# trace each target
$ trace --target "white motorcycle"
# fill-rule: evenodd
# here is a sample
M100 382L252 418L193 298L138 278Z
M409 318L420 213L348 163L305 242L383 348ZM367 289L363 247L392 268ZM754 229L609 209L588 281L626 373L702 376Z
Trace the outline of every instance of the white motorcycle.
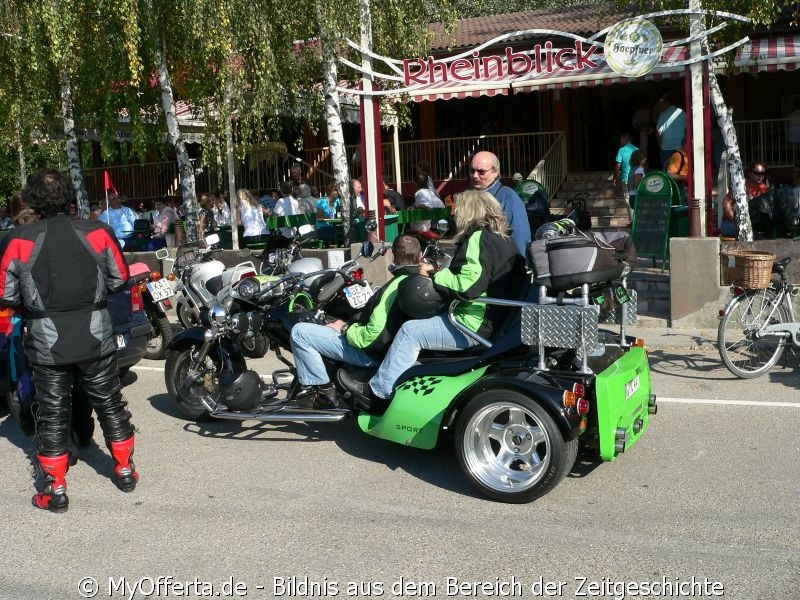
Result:
M211 306L225 302L230 293L231 286L241 280L263 273L280 274L284 273L305 274L322 270L323 264L319 258L301 258L299 254L300 241L293 242L287 247L261 257L264 261L259 270L250 259L229 268L213 254L221 249L214 247L219 241L219 235L212 234L199 243L195 242L184 244L178 248L172 270L177 278L175 302L178 319L184 328L206 325L203 321L203 316ZM263 357L269 346L264 334L255 333L241 342L244 354L251 358ZM242 250L240 257L250 254L249 250Z

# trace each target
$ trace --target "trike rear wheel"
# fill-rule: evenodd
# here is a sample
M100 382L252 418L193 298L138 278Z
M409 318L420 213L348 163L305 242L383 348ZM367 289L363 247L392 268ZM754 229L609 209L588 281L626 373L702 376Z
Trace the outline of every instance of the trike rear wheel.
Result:
M574 463L578 448L578 439L565 441L554 420L541 405L527 396L510 390L492 390L478 395L467 404L457 422L455 439L457 456L462 470L476 489L495 500L511 503L528 503L551 490L567 475Z
M730 372L739 378L755 378L766 372L777 363L783 352L786 344L785 338L775 334L764 334L764 326L790 322L788 312L783 303L779 303L775 292L769 289L750 291L733 298L720 322L718 330L718 347L721 359Z

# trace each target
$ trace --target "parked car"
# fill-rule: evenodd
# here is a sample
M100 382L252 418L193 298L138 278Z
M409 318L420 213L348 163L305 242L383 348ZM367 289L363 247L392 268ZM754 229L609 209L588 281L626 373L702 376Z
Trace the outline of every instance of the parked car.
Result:
M138 285L132 277L121 291L108 295L107 306L112 319L117 346L118 364L121 376L125 374L144 357L147 346L151 327L145 312L143 298ZM0 311L0 400L0 410L6 411L6 403L15 416L19 417L20 410L17 392L17 383L21 375L22 363L18 360L15 366L11 364L9 341L13 327L11 322L14 312L7 309Z
M123 290L109 295L107 306L112 319L117 345L118 364L121 376L125 374L142 359L146 351L151 329L150 322L146 315L144 301L138 284L132 277Z

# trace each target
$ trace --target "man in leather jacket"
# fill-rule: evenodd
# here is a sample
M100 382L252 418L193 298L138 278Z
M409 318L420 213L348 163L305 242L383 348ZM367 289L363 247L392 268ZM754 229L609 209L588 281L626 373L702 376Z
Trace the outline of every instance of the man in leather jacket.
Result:
M416 237L403 235L397 238L392 245L395 266L392 270L393 277L370 298L362 311L358 321L350 324L340 320L324 325L309 323L298 323L291 330L291 345L300 386L295 398L297 405L305 408L324 409L339 407L339 402L334 385L330 381L322 356L355 366L368 367L379 365L395 334L407 318L397 305L397 287L408 275L418 273L422 250Z
M115 462L115 483L124 492L133 491L139 478L131 459L134 449L134 429L121 392L112 322L106 306L107 293L121 287L129 277L128 268L113 230L103 222L69 218L67 207L75 198L72 184L64 174L52 169L44 169L30 176L22 192L23 200L42 216L41 220L14 229L0 243L0 305L21 306L26 320L25 353L31 367L40 405L37 426L40 446L37 458L44 475L44 488L31 499L35 507L61 513L68 508L65 476L69 466L69 440L73 382L81 387L96 412L107 444Z

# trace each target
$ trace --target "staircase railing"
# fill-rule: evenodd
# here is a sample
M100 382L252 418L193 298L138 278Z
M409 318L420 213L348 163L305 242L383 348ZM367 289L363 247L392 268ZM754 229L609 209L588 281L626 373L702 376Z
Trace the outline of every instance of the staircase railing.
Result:
M543 185L551 198L555 195L563 183L566 179L567 171L567 151L566 136L564 132L560 132L560 134L555 140L549 149L544 153L539 162L530 173L528 177L535 179Z

